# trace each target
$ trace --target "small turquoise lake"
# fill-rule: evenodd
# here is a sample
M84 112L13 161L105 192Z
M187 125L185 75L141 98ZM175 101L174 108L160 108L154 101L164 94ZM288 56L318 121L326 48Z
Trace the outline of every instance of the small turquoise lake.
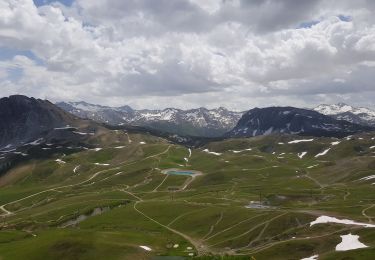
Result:
M194 173L194 172L183 170L169 170L165 172L166 174L175 175L193 175Z
M195 177L197 175L201 175L202 173L198 171L194 170L177 169L173 168L174 169L166 169L162 171L162 173L170 175L179 175Z

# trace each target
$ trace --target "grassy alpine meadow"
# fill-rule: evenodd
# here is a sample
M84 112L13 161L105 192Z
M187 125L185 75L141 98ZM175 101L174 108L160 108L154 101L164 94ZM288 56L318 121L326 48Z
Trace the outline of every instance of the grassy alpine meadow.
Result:
M308 138L289 135L274 135L243 139L231 139L209 143L202 147L194 148L173 144L164 139L145 134L135 134L117 131L105 131L91 140L92 148L68 154L57 152L44 159L25 160L12 168L0 177L0 259L206 259L301 259L314 256L320 259L375 259L375 151L371 148L375 142L371 133L341 139L325 138ZM348 234L356 237L362 248L338 252L336 248Z

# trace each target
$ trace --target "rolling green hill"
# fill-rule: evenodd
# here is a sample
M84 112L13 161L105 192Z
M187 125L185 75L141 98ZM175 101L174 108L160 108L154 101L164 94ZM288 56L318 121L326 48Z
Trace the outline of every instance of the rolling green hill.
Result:
M89 140L93 148L67 154L57 151L48 157L22 161L0 177L0 259L189 259L299 259L319 254L319 259L375 259L375 229L371 225L375 220L375 195L374 191L375 165L374 133L363 134L341 139L304 137L288 135L274 135L243 139L230 139L210 143L198 148L188 148L148 134L128 133L122 130L103 130ZM347 251L336 251L334 247L341 242L340 235L359 235L359 240L366 248ZM353 224L327 223L309 224L321 216L333 217L339 220L346 219L358 222Z

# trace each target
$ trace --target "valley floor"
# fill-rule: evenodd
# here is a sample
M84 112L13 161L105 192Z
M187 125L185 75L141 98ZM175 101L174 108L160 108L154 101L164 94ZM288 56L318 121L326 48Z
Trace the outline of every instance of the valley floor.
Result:
M340 140L325 138L306 139L296 136L271 136L246 139L232 139L208 144L204 147L195 149L172 144L163 139L143 134L130 134L123 131L107 131L93 141L97 148L66 155L58 152L45 159L27 160L12 168L0 178L0 259L183 259L187 258L213 259L217 256L226 256L222 259L375 259L375 164L374 135L366 134ZM184 174L168 174L167 169L181 170Z

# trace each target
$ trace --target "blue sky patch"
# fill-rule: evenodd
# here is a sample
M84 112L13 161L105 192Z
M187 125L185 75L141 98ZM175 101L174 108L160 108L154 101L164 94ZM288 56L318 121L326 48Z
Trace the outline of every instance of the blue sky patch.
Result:
M321 21L313 20L315 21L311 21L303 22L300 24L299 25L297 28L299 29L302 28L310 28L315 25L319 23Z
M352 17L348 15L338 15L338 18L342 21L348 22L352 21Z
M55 2L59 2L65 5L66 6L71 6L74 1L75 0L33 0L35 5L38 6L40 6L48 4Z
M23 69L18 67L10 67L12 68L7 68L8 78L10 81L15 82L19 81L22 78L23 74Z
M43 60L42 60L35 55L35 54L28 50L17 50L1 47L0 48L0 60L9 60L13 58L14 56L19 55L28 57L30 59L34 60L38 65L42 65L44 64Z

